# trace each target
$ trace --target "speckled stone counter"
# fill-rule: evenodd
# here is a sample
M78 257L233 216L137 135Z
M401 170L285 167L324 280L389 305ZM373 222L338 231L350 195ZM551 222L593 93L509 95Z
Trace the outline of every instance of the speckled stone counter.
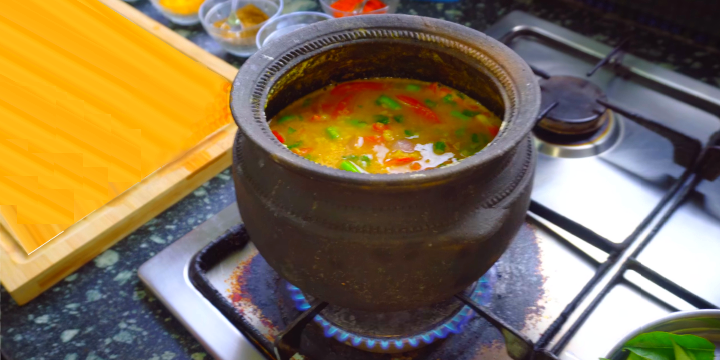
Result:
M229 171L225 170L166 211L146 224L92 261L25 306L19 307L4 290L0 290L1 332L2 355L9 360L104 360L113 359L156 360L211 359L202 347L162 305L159 301L149 294L137 277L138 267L164 248L234 201L234 190ZM512 10L522 10L613 46L629 34L634 33L632 53L713 85L720 85L720 64L716 50L702 48L680 40L604 16L592 10L587 10L562 1L500 0L481 1L467 0L455 3L429 3L404 1L398 12L448 19L482 31ZM173 25L159 15L147 0L140 0L132 5L237 67L244 61L226 54L199 26L183 27ZM290 0L285 7L288 11L317 10L316 0Z

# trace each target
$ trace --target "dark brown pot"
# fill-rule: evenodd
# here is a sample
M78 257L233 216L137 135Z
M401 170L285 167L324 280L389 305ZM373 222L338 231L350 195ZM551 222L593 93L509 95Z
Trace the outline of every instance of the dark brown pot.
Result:
M528 206L536 156L529 133L539 110L540 94L537 83L527 64L507 47L477 31L442 20L402 15L376 15L329 20L299 30L265 46L244 64L233 83L231 109L239 128L235 144L233 172L241 216L259 252L280 275L309 294L339 306L368 311L393 311L420 307L447 299L479 278L500 257L522 223ZM326 167L301 158L283 147L270 132L266 121L295 100L330 83L355 79L390 76L440 82L462 91L480 101L504 120L499 135L481 152L451 167L401 174L359 174Z

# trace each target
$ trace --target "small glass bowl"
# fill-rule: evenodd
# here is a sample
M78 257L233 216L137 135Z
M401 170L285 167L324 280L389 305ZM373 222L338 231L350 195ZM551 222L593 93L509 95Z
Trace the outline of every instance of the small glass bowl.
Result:
M269 19L260 24L239 30L225 30L212 25L217 21L226 19L230 15L232 2L229 0L206 0L200 8L199 14L199 18L204 28L211 36L216 41L228 52L239 57L248 57L258 50L256 43L256 36L261 27L269 21L275 18L282 12L283 6L283 0L240 0L238 3L238 8L251 4L257 7L268 15Z
M151 0L152 5L165 17L176 24L186 26L197 24L199 22L198 15L198 10L201 5L201 1L197 0ZM190 4L184 7L186 8L177 8L173 9L173 6L168 6L171 4L178 3L184 1ZM197 3L197 8L194 7L195 3ZM130 0L135 1L137 0Z
M321 6L326 13L336 18L339 18L348 16L367 15L384 14L388 14L395 13L399 4L400 0L380 0L387 5L382 8L369 12L362 13L360 12L349 12L337 10L330 6L337 0L319 0Z
M261 48L266 43L293 31L311 24L333 18L328 14L317 12L293 12L293 13L282 15L267 21L260 29L257 34L256 41L257 48Z

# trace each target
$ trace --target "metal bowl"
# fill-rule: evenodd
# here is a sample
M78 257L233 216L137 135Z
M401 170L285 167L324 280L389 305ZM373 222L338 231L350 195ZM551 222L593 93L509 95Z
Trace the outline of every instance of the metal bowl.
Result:
M720 310L697 310L693 311L684 311L673 313L641 327L637 329L625 337L610 351L606 357L613 360L623 360L627 358L628 353L622 351L623 345L633 338L640 334L655 331L661 331L681 335L691 334L702 337L712 342L716 345L715 358L720 358Z

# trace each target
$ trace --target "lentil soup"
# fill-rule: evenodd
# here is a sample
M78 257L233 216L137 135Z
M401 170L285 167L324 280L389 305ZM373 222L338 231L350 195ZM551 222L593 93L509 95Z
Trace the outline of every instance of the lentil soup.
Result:
M331 85L305 96L284 109L269 122L270 128L279 141L296 154L323 165L348 171L364 173L399 173L436 168L453 164L482 150L498 133L502 121L477 101L458 91L444 85L407 79L381 78L369 80L360 80Z

